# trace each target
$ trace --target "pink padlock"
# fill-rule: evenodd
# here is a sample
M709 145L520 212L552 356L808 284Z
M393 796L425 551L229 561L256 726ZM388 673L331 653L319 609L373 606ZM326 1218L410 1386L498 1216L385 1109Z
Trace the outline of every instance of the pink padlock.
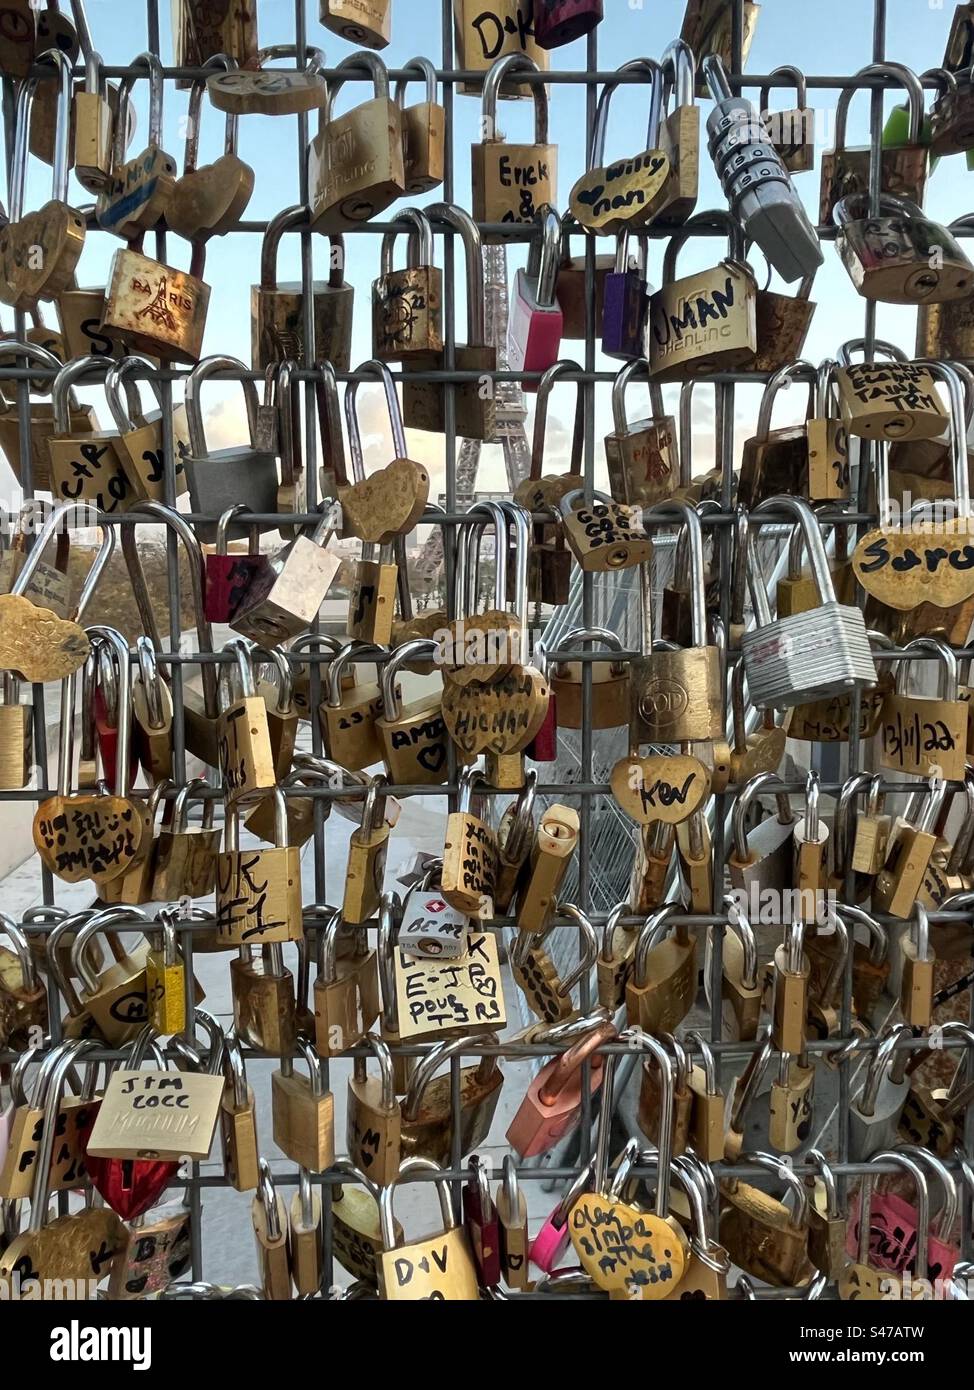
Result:
M517 271L512 297L508 334L509 369L514 372L544 373L558 361L564 325L562 310L555 296L561 250L561 225L557 213L547 204L538 209L539 231L531 246L527 267ZM525 391L537 391L540 382L524 381L522 385Z
M915 1178L917 1185L917 1203L915 1207L898 1195L891 1193L872 1194L872 1179L864 1179L865 1202L861 1197L853 1206L847 1242L847 1251L855 1260L859 1250L859 1211L864 1206L869 1228L869 1265L901 1276L910 1270L914 1278L948 1283L960 1253L948 1238L958 1216L958 1195L954 1177L936 1155L912 1145L902 1145L897 1149L878 1153L874 1159L896 1162ZM944 1201L934 1230L930 1229L929 1198L923 1171L924 1165L933 1170L944 1188Z
M231 620L247 591L257 577L269 568L269 557L259 553L259 534L256 526L250 529L250 548L247 554L228 554L228 532L231 521L241 513L251 511L247 505L239 503L222 513L218 521L216 537L216 552L205 556L205 585L204 614L208 622L225 623Z
M511 1147L523 1157L535 1156L546 1152L579 1124L582 1093L583 1063L591 1061L588 1081L590 1093L595 1094L602 1082L602 1060L596 1049L618 1036L612 1022L602 1022L589 1030L558 1058L542 1067L531 1083L505 1135Z
M575 1203L590 1186L594 1170L594 1162L590 1162L580 1173L562 1199L546 1219L530 1247L530 1261L546 1274L551 1274L558 1270L560 1262L570 1244L569 1215Z

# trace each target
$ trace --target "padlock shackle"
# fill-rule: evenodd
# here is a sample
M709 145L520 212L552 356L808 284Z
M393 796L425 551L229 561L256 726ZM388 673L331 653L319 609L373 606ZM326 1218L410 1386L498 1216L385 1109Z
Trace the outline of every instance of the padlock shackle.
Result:
M816 409L816 395L818 383L818 370L808 360L800 359L784 365L768 380L761 398L755 436L759 442L767 442L770 435L773 410L776 397L781 390L787 390L792 384L803 380L807 382L809 390L809 397L806 418L810 417Z
M813 582L822 603L837 603L835 589L818 521L810 505L802 499L789 495L780 494L764 500L751 510L751 518L756 526L760 526L762 516L768 512L778 510L789 512L795 517L802 529Z
M191 84L188 106L186 137L184 148L183 175L197 171L203 100L208 78L200 75ZM225 118L224 155L236 155L238 142L238 114L227 111ZM229 72L238 70L239 65L235 58L225 53L216 53L201 64L203 70L217 69Z
M130 354L111 363L105 377L105 395L114 424L121 434L126 434L138 428L136 417L141 416L141 424L146 423L142 408L135 376L145 377L161 412L163 408L162 393L158 370L147 358L136 354ZM124 388L126 401L123 405L121 394ZM139 409L133 411L133 399Z
M663 260L662 275L664 284L672 284L675 279L677 255L684 245L698 230L718 228L725 231L728 238L728 255L724 259L730 263L740 263L753 278L753 272L747 264L745 257L745 238L742 226L724 207L700 212L689 218L669 239Z
M861 80L876 77L893 78L905 89L907 97L908 121L907 145L921 145L924 114L924 95L922 86L915 72L901 63L889 61L869 64L859 70L853 77L853 85L840 91L835 112L835 136L834 153L838 153L846 149L846 136L848 113L852 98L859 88L872 85Z
M687 502L673 498L656 504L646 511L643 518L647 525L655 522L677 524L686 538L689 555L689 589L691 613L691 646L696 647L708 646L706 584L704 560L703 534L697 510Z
M511 862L516 863L525 852L529 836L533 834L534 827L533 814L538 778L537 770L532 768L526 771L523 787L519 790L516 800L510 804L514 811L501 852ZM505 808L505 817L509 808Z
M202 415L201 392L203 384L218 372L237 373L240 386L243 391L251 446L256 438L258 410L258 398L255 383L246 376L248 369L242 361L233 357L217 354L204 358L195 366L186 379L184 402L186 411L190 451L195 458L205 458L208 453ZM146 509L140 501L139 511Z
M68 203L69 170L73 153L70 148L70 115L72 106L74 86L71 63L65 53L56 48L46 50L35 57L35 64L54 64L57 70L57 108L52 165L52 199L61 203ZM14 200L11 195L10 221L14 221L23 215L23 200L25 189L27 155L25 153L23 167L19 169L21 181L20 189L21 211L14 217ZM26 103L28 113L28 126L33 93ZM14 176L18 173L17 156L15 152L14 165ZM36 79L29 79L24 88L36 83Z
M669 1214L670 1184L673 1154L674 1065L671 1055L661 1041L637 1027L630 1027L619 1033L619 1040L651 1056L660 1071L660 1119L657 1149L657 1174L654 1210L657 1217L666 1220ZM603 1141L603 1130L609 1128L599 1123L599 1147L608 1146L609 1136L606 1131Z
M969 371L962 364L942 362L935 359L921 358L916 360L916 364L925 367L947 385L951 425L950 431L951 465L955 507L958 517L967 518L971 513L970 486L967 453L967 427L974 404L974 391L965 392L962 374L970 380Z
M391 1050L383 1038L373 1031L366 1033L360 1045L370 1048L377 1060L379 1067L381 1087L381 1105L384 1110L391 1111L396 1105L395 1075ZM356 1081L365 1081L367 1076L366 1058L357 1053L354 1058L354 1077Z
M585 435L585 402L582 378L583 370L575 360L561 359L546 370L538 383L533 430L531 460L529 477L533 482L542 479L548 414L551 393L558 380L569 373L577 374L575 413L569 469L570 474L580 474ZM615 386L613 392L613 411L615 411Z
M494 608L503 612L507 605L506 593L509 529L507 519L498 502L474 503L469 509L457 541L455 584L458 602L458 618L472 618L476 610L480 573L479 561L480 545L485 530L492 524L495 534Z
M655 421L665 417L665 410L660 382L649 375L649 364L646 358L636 358L624 365L617 374L612 384L611 403L614 432L621 437L628 433L628 418L625 406L625 395L628 388L638 373L644 372L649 390L651 416Z
M871 198L869 192L856 192L845 195L835 203L832 212L832 223L841 229L856 221L900 218L925 220L925 214L916 202L904 196L884 192L880 193L876 213L870 212Z
M410 82L419 80L425 83L425 101L434 106L437 102L437 89L438 81L435 67L429 58L424 56L418 56L409 59L401 65L402 70L416 76L403 76L398 79L394 91L394 100L401 109L405 109L405 101L406 89Z
M869 963L876 966L882 965L887 958L889 941L886 932L871 914L858 905L842 904L837 911L854 926L861 925L865 927L870 938L870 946Z
M29 363L36 363L46 369L56 377L63 365L52 353L38 344L14 339L6 339L0 342L0 362L22 357ZM0 394L0 415L8 414L15 407L15 402L9 402ZM28 391L44 389L43 384L38 385L28 376ZM77 408L77 399L71 399L72 408Z
M757 1151L740 1155L739 1161L741 1165L753 1164L771 1173L784 1183L794 1195L794 1205L789 1215L789 1222L791 1229L801 1229L806 1226L809 1212L809 1199L808 1190L802 1180L780 1156Z
M194 531L181 514L159 502L151 500L139 500L139 514L156 518L177 534L186 551L195 612L198 643L201 652L212 653L212 628L205 616L205 564L201 546ZM137 546L134 526L122 526L122 546L144 631L150 636L157 651L163 650L156 620ZM218 716L218 672L213 662L202 662L202 683L206 718L215 721Z
M338 62L333 77L327 81L325 99L319 110L319 133L333 121L334 100L341 88L349 79L347 75L349 70L366 69L373 84L373 99L389 99L390 89L388 68L375 51L361 49ZM317 50L307 50L317 55L320 69L325 67L323 52ZM308 68L314 71L316 59L312 58Z
M662 104L664 117L668 114L670 96L674 97L674 108L695 107L696 59L690 44L681 38L670 41L658 62L663 78Z
M650 88L650 103L645 150L657 149L662 119L664 98L664 76L661 64L647 56L630 60L617 69L617 73L639 72L644 73ZM596 109L587 159L587 172L592 171L603 166L605 159L605 147L610 105L613 94L619 85L619 81L610 79L602 89Z
M936 654L939 663L938 700L956 702L958 698L958 660L953 648L941 639L932 637L917 637L908 642L904 648L904 654L913 651L928 651ZM898 663L895 681L895 689L898 694L904 693L905 678L911 664L911 659L907 656Z
M574 904L555 901L553 905L552 916L565 916L576 925L581 939L580 962L561 982L556 992L559 998L570 998L571 990L583 977L587 978L596 963L599 953L599 942L598 937L589 917ZM530 937L524 936L521 940L529 942Z
M805 806L802 827L803 833L811 842L818 842L820 826L819 806L821 791L821 779L819 774L815 769L811 769L807 772L805 795Z
M839 367L849 367L852 363L851 359L852 353L861 351L865 352L866 340L862 337L847 340L840 345L836 352L836 357ZM909 359L905 351L896 345L886 340L876 339L873 345L873 361L878 353L893 361L906 363Z
M255 670L250 645L241 636L229 640L222 649L224 655L229 654L233 657L233 663L221 663L219 677L221 706L224 710L234 703L236 699L233 690L232 670L235 665L239 679L241 698L255 698L257 694ZM226 705L221 704L225 699Z
M775 796L779 821L783 824L792 824L794 820L785 786L778 774L773 772L763 772L750 779L741 790L735 803L732 818L732 833L735 855L739 863L746 863L748 858L746 820L750 808L757 795L771 794Z
M408 207L397 211L394 220L397 226L382 236L380 260L380 275L384 277L393 274L393 249L398 237L408 233L407 269L428 268L434 265L434 242L432 225L424 209Z
M490 68L483 82L482 97L482 130L491 133L489 138L496 140L500 138L497 133L497 103L504 81L511 73L528 72L541 73L537 63L526 54L512 53L497 59ZM549 112L547 92L543 82L530 85L535 115L534 144L543 146L549 143Z
M839 944L839 949L831 965L820 990L820 1003L823 1009L833 1006L839 994L845 974L846 964L851 946L849 931L846 924L838 910L826 906L825 911L827 922L832 926Z
M114 933L106 930L114 924L121 922L127 927L134 927L136 923L142 924L142 930L152 925L151 920L143 909L128 906L102 909L96 912L77 930L69 950L71 973L79 979L90 996L97 991L98 974L91 966L86 957L87 946L97 934L105 930L114 954L116 950L116 942L112 940ZM123 949L121 959L126 957Z
M459 231L465 254L467 318L467 341L469 346L486 346L484 257L482 236L479 228L466 211L458 206L445 203L434 203L425 209L427 216L433 221L445 223Z
M282 209L268 222L261 245L260 264L260 290L274 291L277 287L277 262L281 240L284 233L288 231L310 229L310 208L306 205L299 204Z
M54 1060L46 1089L45 1110L41 1137L37 1147L35 1169L31 1189L31 1212L27 1229L29 1234L37 1235L46 1224L50 1199L50 1175L56 1134L60 1118L59 1099L69 1072L80 1057L97 1049L98 1044L93 1039L74 1039L61 1044L53 1050Z
M188 834L188 803L190 799L198 797L200 793L210 790L209 785L204 779L198 777L189 780L177 791L173 805L172 834ZM207 797L203 802L202 829L212 829L214 805L212 798Z
M419 1059L413 1071L405 1098L402 1104L402 1120L407 1123L416 1121L420 1114L424 1093L440 1066L451 1058L464 1053L474 1054L485 1046L499 1046L499 1039L497 1033L486 1033L473 1038L466 1036L450 1039L434 1045L426 1055Z
M693 1044L700 1053L702 1069L704 1073L706 1090L708 1095L717 1095L718 1085L717 1066L715 1057L710 1044L698 1030L690 1030L685 1034L684 1045Z
M735 931L741 943L743 955L742 976L743 987L748 990L756 990L759 961L755 934L747 916L733 896L725 895L723 904L727 917L727 929Z
M666 903L650 912L639 929L633 960L633 981L637 987L644 987L647 982L648 957L654 945L658 943L660 936L668 934L674 916L680 909L678 903Z
M788 77L795 88L798 109L804 112L807 105L807 82L804 74L800 68L791 64L779 65L769 72L768 77L772 79L778 77ZM772 85L770 81L761 86L759 93L759 111L768 113L768 105Z
M400 1248L401 1242L397 1241L395 1230L394 1202L396 1186L410 1173L418 1171L442 1172L441 1166L426 1157L412 1157L406 1159L400 1164L398 1174L389 1185L382 1188L379 1201L380 1227L383 1250L388 1252ZM449 1184L444 1180L435 1182L445 1234L457 1229Z
M708 1187L702 1167L692 1150L673 1157L671 1172L683 1188L690 1209L692 1228L691 1244L695 1258L720 1275L726 1274L730 1267L730 1260L725 1251L716 1244L711 1226ZM653 1149L641 1150L638 1157L640 1163L655 1161L657 1151Z
M129 750L131 745L132 713L131 688L128 644L120 632L107 626L97 625L85 629L93 647L100 642L112 652L117 668L118 693L117 710L117 742L114 795L125 800L129 795L130 788L129 765Z
M150 96L147 148L161 148L163 123L164 75L159 56L144 50L129 63L129 70L122 79L119 90L118 111L122 114L126 109L136 80L141 76L149 80ZM117 119L112 148L112 169L115 173L125 163L125 148L127 132L127 123L121 116Z
M907 1146L894 1149L885 1149L873 1155L870 1161L875 1164L886 1163L894 1165L912 1176L915 1184L917 1221L916 1228L916 1243L912 1262L918 1278L926 1278L929 1271L930 1202L928 1185L924 1168L910 1155ZM863 1178L860 1199L860 1261L868 1264L872 1189L874 1180L870 1175ZM866 1235L866 1260L862 1259L862 1233L864 1227Z
M870 789L873 782L882 780L876 775L862 772L845 779L837 799L833 827L833 838L836 876L843 877L847 873L850 857L854 843L854 829L851 822L850 812L859 795Z
M388 653L386 648L354 640L346 642L328 665L328 694L327 703L332 708L340 708L342 701L342 690L341 681L346 666L352 661L361 661L366 662L386 657Z
M12 946L20 967L22 976L23 988L29 992L35 991L40 986L35 959L26 934L15 920L6 913L0 911L0 937L6 937Z
M261 1156L258 1160L259 1174L255 1201L259 1201L264 1213L268 1240L277 1241L283 1238L284 1232L276 1190L271 1168L266 1159Z
M610 910L603 928L601 949L599 959L606 964L612 964L615 932L619 929L621 919L630 914L631 910L628 901L624 899L618 903ZM631 932L633 928L624 928L624 930Z
M715 102L730 100L733 96L726 68L722 58L716 53L704 55L701 66L711 97Z
M59 368L51 387L53 424L55 433L60 436L70 435L71 429L69 407L73 387L83 378L98 377L107 383L107 377L118 364L114 359L89 356L72 359Z
M386 1033L394 1036L398 1034L398 1021L395 968L395 953L400 913L400 907L397 896L392 893L383 893L380 899L377 959L381 988L382 1010L382 1026Z
M402 712L402 700L396 689L396 677L404 665L419 659L425 660L436 657L441 651L440 643L430 638L418 638L406 642L396 647L390 659L385 664L381 671L380 684L383 702L383 718L389 721L399 720Z
M373 375L382 383L390 424L395 458L404 459L408 457L406 440L395 382L387 364L371 358L360 365L356 373L357 377ZM359 481L356 469L361 467L363 479L365 477L362 447L356 408L356 402L360 380L356 379L347 383L344 401L345 416L348 436L353 479Z

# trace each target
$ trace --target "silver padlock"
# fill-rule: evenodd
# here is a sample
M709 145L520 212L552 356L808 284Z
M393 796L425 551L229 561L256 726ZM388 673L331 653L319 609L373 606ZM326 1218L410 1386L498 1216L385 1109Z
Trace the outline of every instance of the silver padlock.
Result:
M864 1162L881 1150L897 1143L897 1131L901 1112L910 1090L910 1081L905 1072L910 1053L908 1049L897 1049L898 1039L912 1036L912 1030L904 1023L898 1023L882 1037L869 1062L862 1087L849 1105L849 1157L854 1162ZM859 1039L853 1039L852 1043L830 1058L833 1065L856 1050Z
M790 282L812 275L824 260L818 238L778 152L769 142L757 110L745 97L732 95L723 61L713 53L704 58L702 66L715 105L707 121L709 149L733 216L743 223L747 235L753 239L784 280Z
M757 894L762 911L762 919L781 925L784 892L792 883L794 830L796 823L784 785L776 773L764 772L749 780L742 789L735 804L732 819L732 851L728 863L731 884L736 893L746 895L742 910L744 916L757 917L751 903ZM760 794L774 794L778 814L766 818L748 833L746 828L748 815L755 797Z
M231 357L216 355L201 360L186 379L185 400L190 449L183 462L193 512L210 516L214 520L197 524L197 536L202 543L215 544L219 517L242 501L254 513L269 515L277 512L278 475L275 454L257 448L255 444L259 401L254 383L246 377L248 369L242 361ZM251 443L208 452L206 443L200 394L203 383L219 371L240 372L245 378L240 383L243 388ZM229 539L245 537L253 524L249 521L230 526ZM276 530L276 522L260 523L259 530Z
M466 953L469 919L445 901L439 891L438 885L443 863L436 859L428 868L421 881L410 890L403 906L403 916L398 938L398 947L410 956L438 958L446 960L459 958Z
M756 709L788 708L875 685L878 678L861 609L838 604L816 515L806 502L791 496L780 495L766 499L750 512L753 520L770 511L790 511L802 527L812 577L821 600L816 608L772 621L763 580L748 563L747 570L758 627L742 634L741 647L751 700Z

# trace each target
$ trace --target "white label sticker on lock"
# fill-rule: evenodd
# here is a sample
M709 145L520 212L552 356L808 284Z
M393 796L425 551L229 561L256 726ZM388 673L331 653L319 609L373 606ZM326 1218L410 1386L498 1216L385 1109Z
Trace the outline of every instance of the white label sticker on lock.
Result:
M398 943L400 949L411 956L458 960L466 952L469 919L451 906L434 889L424 893L413 893L407 903L403 922L399 930Z

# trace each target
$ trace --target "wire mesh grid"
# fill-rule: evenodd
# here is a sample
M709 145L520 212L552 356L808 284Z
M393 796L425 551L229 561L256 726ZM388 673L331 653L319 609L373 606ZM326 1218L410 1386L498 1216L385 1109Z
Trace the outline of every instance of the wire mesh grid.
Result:
M591 720L591 650L564 653L583 665L582 729L562 736L562 751L549 779L538 781L542 797L577 800L580 819L580 847L568 890L599 930L628 876L627 847L633 836L608 794L609 753L594 738ZM480 374L455 371L456 317L456 274L452 229L437 225L444 238L444 371L426 374L445 386L445 515L426 518L444 526L447 586L453 582L455 529L463 521L458 488L454 393L457 384ZM744 372L713 377L717 399L716 455L723 462L721 514L703 520L713 537L714 564L723 581L729 581L732 567L732 473L730 463L735 457L735 386L763 378ZM623 637L630 656L636 648L631 586L588 574L576 579L571 613L551 625L545 643L552 651L570 623L609 626ZM446 171L442 194L445 202L454 202L454 95L460 82L480 82L481 76L455 66L453 0L443 0L439 77L446 114ZM159 657L171 676L174 707L173 736L175 780L186 778L183 687L184 673L220 657L174 647ZM597 369L595 335L588 332L580 381L585 410L584 478L590 492L596 478L596 389L605 389L613 376ZM549 71L539 81L584 85L587 129L592 129L599 85L619 75L599 69L599 31L588 37L585 69ZM696 932L711 929L711 948L708 959L711 1037L720 1040L723 917L686 914L686 920ZM178 1181L185 1186L192 1219L192 1254L189 1277L199 1280L203 1271L202 1193L226 1180L195 1165ZM848 1114L852 1082L849 1067L840 1067L835 1139L836 1169L842 1192L865 1165L850 1161ZM593 1107L583 1084L582 1120L575 1160L541 1170L525 1164L520 1171L524 1178L572 1179L593 1155ZM730 82L733 90L786 86L788 78L742 73L744 0L731 0L732 56ZM340 793L317 787L311 790L317 808L313 860L313 901L326 902L329 888L324 837L324 802ZM18 381L17 409L21 443L21 475L25 495L31 496L30 408L26 368L12 368L8 374ZM459 1193L466 1176L460 1144L460 1055L451 1060L453 1152L447 1175L459 1210ZM295 521L315 520L317 443L313 391L305 390L307 510L288 519ZM175 506L172 428L172 382L183 377L179 370L160 372L168 506ZM715 901L720 901L724 886L725 826L733 795L724 792L715 798L713 838ZM313 343L311 231L299 230L305 344ZM852 1032L851 959L843 985L839 1035L809 1046L813 1058L841 1048ZM871 135L873 194L878 192L884 80L857 84L872 92ZM180 632L182 601L176 537L168 536L168 601L171 632ZM326 1172L311 1179L322 1188L324 1204L324 1290L332 1283L330 1196L338 1175ZM43 686L33 687L35 764L46 770L48 755ZM308 202L308 116L295 117L300 200ZM400 797L449 795L451 808L456 805L457 765L451 752L448 786L397 788ZM844 776L862 767L862 746L858 734L859 696L854 697ZM873 62L886 57L886 0L873 0ZM588 237L585 252L587 323L595 323L595 245ZM148 50L160 54L159 0L146 0ZM509 1056L538 1058L551 1055L552 1047L501 1043L499 1051ZM294 42L299 52L309 43L304 3L294 0ZM809 89L857 86L855 77L834 75L808 75ZM722 1066L749 1053L749 1044L714 1042L714 1049ZM868 358L876 337L875 305L864 302L863 334ZM12 147L13 85L6 78L3 90L8 156ZM189 983L193 976L193 925L179 924ZM751 1165L718 1164L719 1176L748 1176L760 1183L765 1176ZM40 867L41 897L45 905L58 902L58 885L47 869ZM1 799L37 803L49 796L49 788L37 787L20 793L0 792ZM57 1041L62 1003L49 980L53 1039ZM969 1258L971 1247L970 1201L963 1206L962 1253ZM592 981L586 976L579 986L579 1007L585 1011L595 1003ZM730 582L720 583L719 611L725 625L730 619ZM320 657L311 656L313 705L321 699ZM844 513L843 520L866 523L871 519L861 490L857 511ZM378 237L395 224L377 220L355 230ZM120 528L138 521L138 513L101 518L107 524ZM528 240L526 228L490 227L512 240ZM200 75L197 69L167 67L166 80ZM974 1138L974 1110L965 1118L965 1146L969 1152ZM165 262L168 241L164 232L155 234L156 257ZM314 364L306 355L299 378L304 384L314 379ZM296 1184L297 1169L275 1174L279 1186ZM265 222L241 221L236 232L263 231ZM312 722L312 751L322 754L321 732ZM934 921L967 920L963 913L931 914ZM400 1051L413 1056L428 1050L424 1045L400 1045ZM16 314L15 335L23 337L27 320ZM498 1050L471 1042L470 1055ZM105 75L118 78L129 70L108 66ZM789 1165L798 1173L812 1172L810 1165L800 1162ZM828 780L822 790L835 796L839 782ZM342 73L348 81L366 80L368 74ZM94 1055L112 1059L120 1055L106 1048ZM788 790L800 795L805 784L795 781ZM497 381L523 379L500 371ZM969 1075L974 1079L974 1057L967 1056ZM868 1056L874 1043L862 1043L863 1056ZM519 74L517 80L532 84L531 74ZM497 930L514 924L498 917ZM891 790L906 790L905 784L889 782ZM315 922L308 921L309 937L314 938ZM823 238L831 238L832 229L820 228ZM216 519L189 515L192 522ZM220 797L215 786L205 796ZM657 574L657 587L669 576ZM615 1044L603 1051L625 1051ZM921 1038L903 1044L919 1047ZM405 74L391 69L392 80ZM338 378L356 380L352 372Z

